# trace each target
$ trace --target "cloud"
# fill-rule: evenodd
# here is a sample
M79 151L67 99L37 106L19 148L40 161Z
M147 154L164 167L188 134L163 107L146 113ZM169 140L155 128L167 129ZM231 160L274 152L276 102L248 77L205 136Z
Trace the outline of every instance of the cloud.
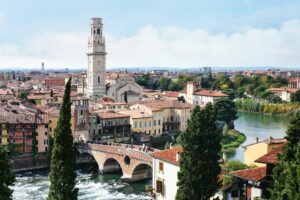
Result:
M206 30L200 29L189 30L178 27L155 27L150 25L142 28L135 34L129 37L118 36L111 34L106 34L107 60L107 66L119 67L126 66L130 66L134 67L145 66L180 67L201 66L284 66L295 67L300 65L300 20L292 20L284 23L277 29L272 28L260 29L248 28L242 32L237 32L233 34L212 34ZM0 66L39 66L43 60L49 68L61 67L78 68L87 66L86 54L88 33L56 33L52 32L34 36L29 40L20 45L4 44L0 44Z

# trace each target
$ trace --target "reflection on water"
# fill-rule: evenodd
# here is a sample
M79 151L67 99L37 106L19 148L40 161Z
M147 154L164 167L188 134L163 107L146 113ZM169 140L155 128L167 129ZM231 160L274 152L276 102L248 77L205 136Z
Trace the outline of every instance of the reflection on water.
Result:
M123 183L119 181L122 174L101 174L96 170L89 170L85 167L77 170L78 178L77 186L79 189L79 199L86 200L122 200L126 199L130 200L145 199L151 199L145 193L145 189L146 185L150 184L151 180L144 181L136 183ZM38 171L21 173L17 175L17 179L16 184L14 187L13 200L43 200L47 199L47 195L49 190L50 184L48 174L48 170L40 170Z
M285 132L288 126L289 122L288 118L281 117L267 116L253 113L243 112L239 112L239 117L235 122L235 128L239 131L247 135L247 139L243 145L246 145L255 142L255 138L257 137L261 140L264 140L269 138L270 136L274 138L281 138L285 136ZM227 158L230 159L237 159L243 161L243 148L239 147L236 151L227 153Z

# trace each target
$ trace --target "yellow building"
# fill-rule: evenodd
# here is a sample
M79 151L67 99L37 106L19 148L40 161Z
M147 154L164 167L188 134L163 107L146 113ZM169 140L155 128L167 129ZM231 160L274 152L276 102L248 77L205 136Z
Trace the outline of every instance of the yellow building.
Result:
M0 124L0 145L6 145L8 144L7 137L7 132L6 125L4 124Z
M147 118L143 118L135 119L137 121L132 124L132 129L141 130L136 132L145 132L149 133L149 130L151 135L159 135L163 133L170 133L175 132L185 131L187 126L187 121L190 117L193 107L190 103L185 103L175 100L151 100L149 101L141 101L137 103L130 106L130 110L137 110L144 113L147 113ZM152 117L150 120L150 116Z
M258 141L258 138L256 143L248 144L250 145L243 146L244 150L244 163L248 165L253 165L253 164L257 166L265 166L265 164L258 163L254 162L255 160L268 153L276 148L281 147L286 143L286 139L273 139L271 136L269 139L261 141Z
M59 116L59 110L57 109L52 109L48 111L49 128L49 135L52 136L53 136L55 128L57 127L57 124ZM71 121L71 130L73 135L74 141L75 139L75 128L76 124L75 120L75 116L72 112Z
M146 112L143 110L125 110L123 111L119 111L119 113L125 114L130 116L130 123L132 132L141 133L151 134L154 133L154 129L152 125L153 121L153 117L150 113Z

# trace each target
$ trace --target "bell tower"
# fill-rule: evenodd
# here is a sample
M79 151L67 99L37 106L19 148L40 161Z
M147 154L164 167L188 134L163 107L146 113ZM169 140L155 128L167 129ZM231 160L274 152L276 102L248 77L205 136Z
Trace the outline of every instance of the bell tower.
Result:
M105 77L106 71L106 61L105 42L105 38L103 37L102 28L103 30L102 18L92 18L91 21L90 28L91 30L90 35L88 41L88 50L87 54L88 58L87 85L87 95L90 97L98 97L96 96L102 97L106 95Z

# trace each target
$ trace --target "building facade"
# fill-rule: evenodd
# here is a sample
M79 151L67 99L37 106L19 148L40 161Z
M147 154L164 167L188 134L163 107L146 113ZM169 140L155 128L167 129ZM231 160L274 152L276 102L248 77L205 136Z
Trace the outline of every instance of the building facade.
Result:
M108 111L110 112L94 112L90 113L89 120L89 136L88 140L90 141L97 142L128 142L130 138L131 130L131 126L129 122L130 118L130 116L112 111Z

